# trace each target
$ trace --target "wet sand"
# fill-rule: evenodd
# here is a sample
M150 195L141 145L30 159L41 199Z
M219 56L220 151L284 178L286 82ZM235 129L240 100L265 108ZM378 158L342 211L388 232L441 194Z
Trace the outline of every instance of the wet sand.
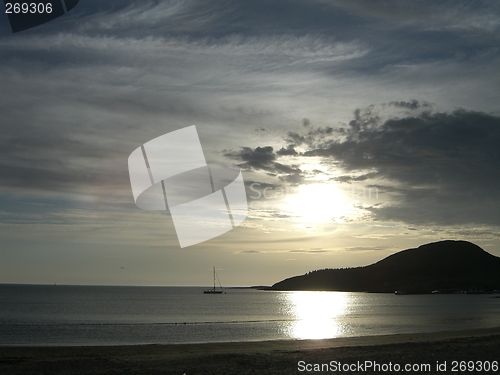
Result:
M399 364L403 368L406 364L414 365L427 364L431 366L431 372L425 368L406 373L426 374L431 373L480 373L477 361L500 361L500 326L498 328L418 334L408 334L315 340L221 343L211 344L150 345L126 346L62 347L0 347L0 374L6 375L19 374L27 375L32 374L142 374L146 375L167 374L189 375L202 374L290 374L311 373L373 374L390 372L358 366L358 361L363 365L366 361L383 366ZM453 361L476 361L475 371L452 372ZM351 370L327 372L331 361L351 366ZM442 365L446 361L446 371L436 371L437 362ZM312 371L315 364L322 365L322 372Z

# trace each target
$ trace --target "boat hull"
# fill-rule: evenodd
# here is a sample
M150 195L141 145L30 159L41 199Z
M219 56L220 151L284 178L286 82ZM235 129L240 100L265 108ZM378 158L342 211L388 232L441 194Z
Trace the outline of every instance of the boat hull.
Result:
M224 292L220 290L204 290L203 293L206 294L221 294Z

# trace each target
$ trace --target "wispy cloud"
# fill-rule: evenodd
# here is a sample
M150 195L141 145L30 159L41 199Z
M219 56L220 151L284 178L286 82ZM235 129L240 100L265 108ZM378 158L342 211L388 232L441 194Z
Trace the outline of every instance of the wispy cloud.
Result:
M497 241L493 234L499 221L498 176L499 80L498 76L499 6L489 1L463 5L455 2L426 3L413 1L374 3L367 1L232 1L172 0L166 1L86 0L66 16L14 36L6 23L0 24L0 178L1 224L17 250L25 233L61 248L60 237L69 244L84 243L89 232L102 247L127 241L157 246L166 235L166 244L176 246L174 231L162 232L170 217L136 211L131 194L126 161L130 152L148 140L195 123L208 161L233 161L243 169L249 195L251 182L260 182L257 191L318 183L378 188L380 200L357 202L355 208L363 213L345 226L356 230L342 232L339 248L370 247L365 241L394 241L400 229L421 236L425 227L446 225L459 236L473 236L462 228L469 225L479 238ZM291 226L289 213L279 210L259 211L257 205L239 233L242 238L228 237L244 251L253 251L254 242L265 251L287 254L300 243L303 249L329 249L332 231L310 233ZM362 232L355 226L370 223L373 232ZM375 227L375 223L392 223L394 229ZM270 234L256 239L255 232Z

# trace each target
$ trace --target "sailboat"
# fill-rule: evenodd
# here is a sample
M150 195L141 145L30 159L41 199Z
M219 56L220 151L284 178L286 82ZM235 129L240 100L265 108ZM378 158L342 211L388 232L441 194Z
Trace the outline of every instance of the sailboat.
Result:
M220 289L216 289L216 283L215 285L216 278L216 274L215 267L213 267L213 271L214 283L213 289L207 289L203 291L203 293L208 294L222 294L223 292L222 286L221 286L220 282L217 276L217 281L219 281Z

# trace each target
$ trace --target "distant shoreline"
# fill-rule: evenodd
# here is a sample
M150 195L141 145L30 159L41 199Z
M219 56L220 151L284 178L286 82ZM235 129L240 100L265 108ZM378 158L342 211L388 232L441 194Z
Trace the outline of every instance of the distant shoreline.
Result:
M446 240L422 245L417 248L402 250L369 265L351 268L320 269L301 275L289 277L272 285L271 289L282 291L303 290L387 293L406 294L487 294L500 292L500 258L489 253L477 245L467 241Z

